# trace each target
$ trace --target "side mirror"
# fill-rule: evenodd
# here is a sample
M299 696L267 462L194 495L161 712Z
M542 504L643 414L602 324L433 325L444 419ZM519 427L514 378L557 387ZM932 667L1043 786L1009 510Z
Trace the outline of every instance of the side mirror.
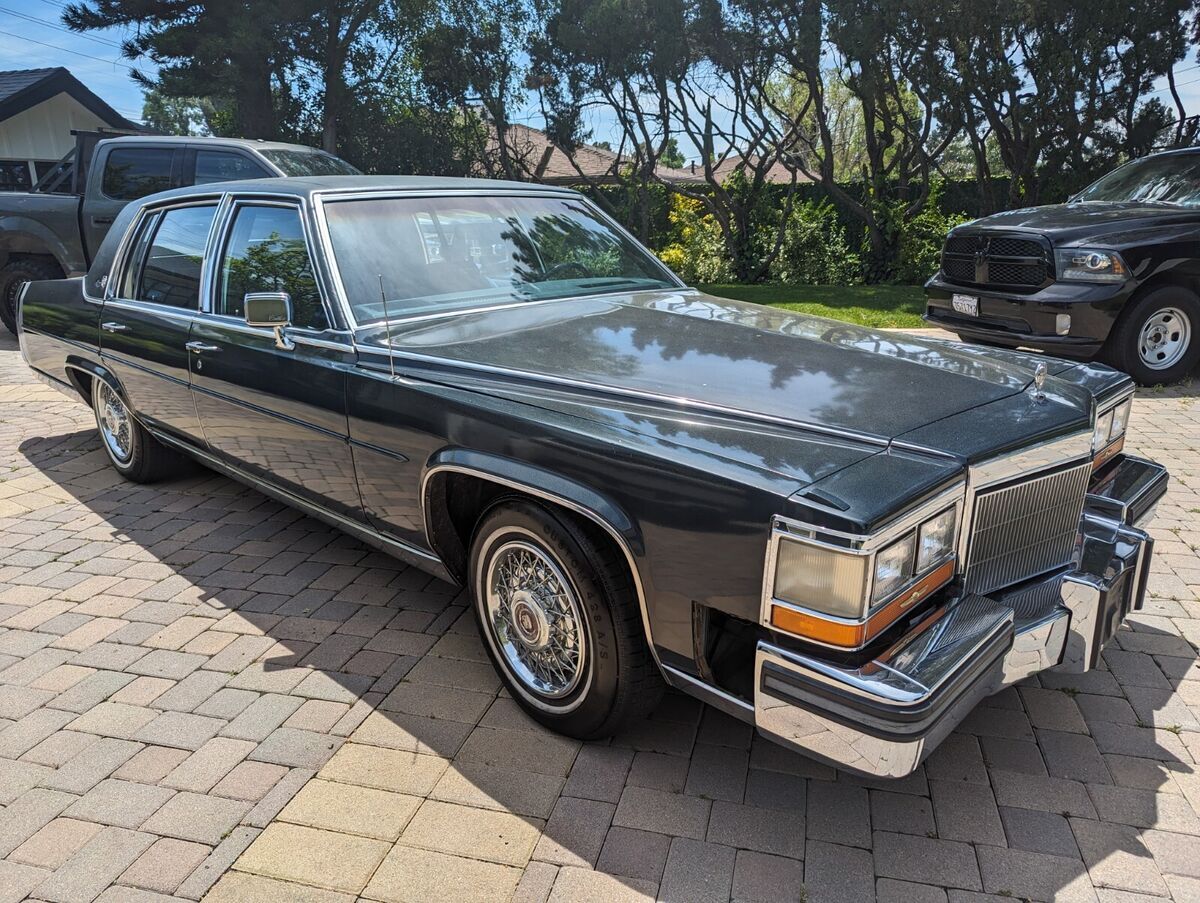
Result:
M291 326L292 314L291 297L285 292L256 292L244 294L244 318L248 326L272 328Z
M284 336L283 330L292 324L292 308L290 295L285 292L256 292L244 294L244 318L248 326L270 328L274 330L276 347L283 350L290 350L294 348L294 343Z

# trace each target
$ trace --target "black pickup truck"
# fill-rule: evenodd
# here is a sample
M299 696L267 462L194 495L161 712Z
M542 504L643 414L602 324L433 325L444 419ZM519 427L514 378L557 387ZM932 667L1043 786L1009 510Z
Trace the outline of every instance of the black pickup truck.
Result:
M160 191L198 184L267 177L358 174L353 166L323 151L298 145L241 139L135 135L115 136L101 132L76 132L76 146L29 192L0 193L0 320L15 334L16 297L24 282L78 276L85 272L118 213L130 202Z
M944 247L940 271L926 284L927 308L925 319L968 340L1011 347L1029 347L1076 359L1101 359L1129 373L1142 385L1176 382L1200 364L1200 147L1146 156L1117 168L1063 204L1006 211L952 229Z

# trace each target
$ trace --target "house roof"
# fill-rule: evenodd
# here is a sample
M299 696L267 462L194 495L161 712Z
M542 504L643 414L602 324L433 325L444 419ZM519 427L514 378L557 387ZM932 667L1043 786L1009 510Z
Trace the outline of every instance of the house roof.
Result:
M141 130L140 126L122 116L63 67L0 71L0 123L61 93L66 93L111 127L127 130Z
M714 175L722 182L739 169L753 164L754 158L744 159L741 155L731 154L714 167ZM781 161L777 160L770 165L765 174L765 182L787 184L792 181L792 172ZM813 181L802 172L796 171L796 182L801 183ZM698 165L696 169L701 170Z
M570 156L560 147L554 144L545 132L522 124L511 124L509 128L508 145L519 158L530 178L549 184L576 185L582 182L613 183L619 180L622 168L628 164L627 160L611 150L588 144L580 144ZM703 174L660 165L655 168L655 175L663 181L681 183L703 182ZM495 152L497 141L495 131L490 132L489 149Z

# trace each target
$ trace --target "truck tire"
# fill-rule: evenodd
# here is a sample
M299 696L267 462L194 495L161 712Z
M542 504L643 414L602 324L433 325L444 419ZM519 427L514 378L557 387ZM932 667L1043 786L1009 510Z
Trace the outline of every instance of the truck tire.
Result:
M104 380L94 376L92 380L92 404L102 445L113 467L127 480L137 483L149 483L181 473L187 467L187 460L180 454L158 442L134 417L117 391Z
M581 740L608 737L628 723L649 713L660 699L665 686L646 641L638 596L626 563L619 550L591 533L585 524L567 515L524 499L512 499L490 509L480 520L471 543L468 582L479 629L489 656L512 696L531 717L553 730Z
M1195 292L1181 286L1165 285L1148 292L1125 309L1108 337L1102 356L1105 361L1126 372L1142 386L1174 383L1188 375L1200 361L1200 299Z
M15 335L17 331L17 298L23 283L27 282L58 279L62 278L62 270L55 264L46 260L35 258L21 258L9 263L0 270L0 319L6 328Z

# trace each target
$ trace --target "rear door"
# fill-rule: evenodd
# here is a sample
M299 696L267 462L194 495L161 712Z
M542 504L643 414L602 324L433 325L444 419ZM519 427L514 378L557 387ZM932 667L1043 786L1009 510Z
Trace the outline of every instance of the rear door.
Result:
M82 211L81 230L88 259L92 259L119 212L130 202L180 185L183 145L165 144L143 144L115 141L111 143L102 143L97 147L95 168L88 177Z
M313 264L303 211L298 203L263 200L242 200L232 203L214 264L211 296L205 310L192 327L191 382L196 405L210 450L246 472L346 517L363 518L348 442L344 379L356 359L353 348L329 330L331 319ZM294 325L283 348L278 345L274 331L245 324L243 297L250 292L286 292L292 300Z
M117 376L135 413L147 424L196 444L202 444L199 422L190 393L187 344L192 321L199 307L202 270L218 206L217 198L145 211L134 226L123 251L115 286L111 286L101 312L100 346L102 359Z

